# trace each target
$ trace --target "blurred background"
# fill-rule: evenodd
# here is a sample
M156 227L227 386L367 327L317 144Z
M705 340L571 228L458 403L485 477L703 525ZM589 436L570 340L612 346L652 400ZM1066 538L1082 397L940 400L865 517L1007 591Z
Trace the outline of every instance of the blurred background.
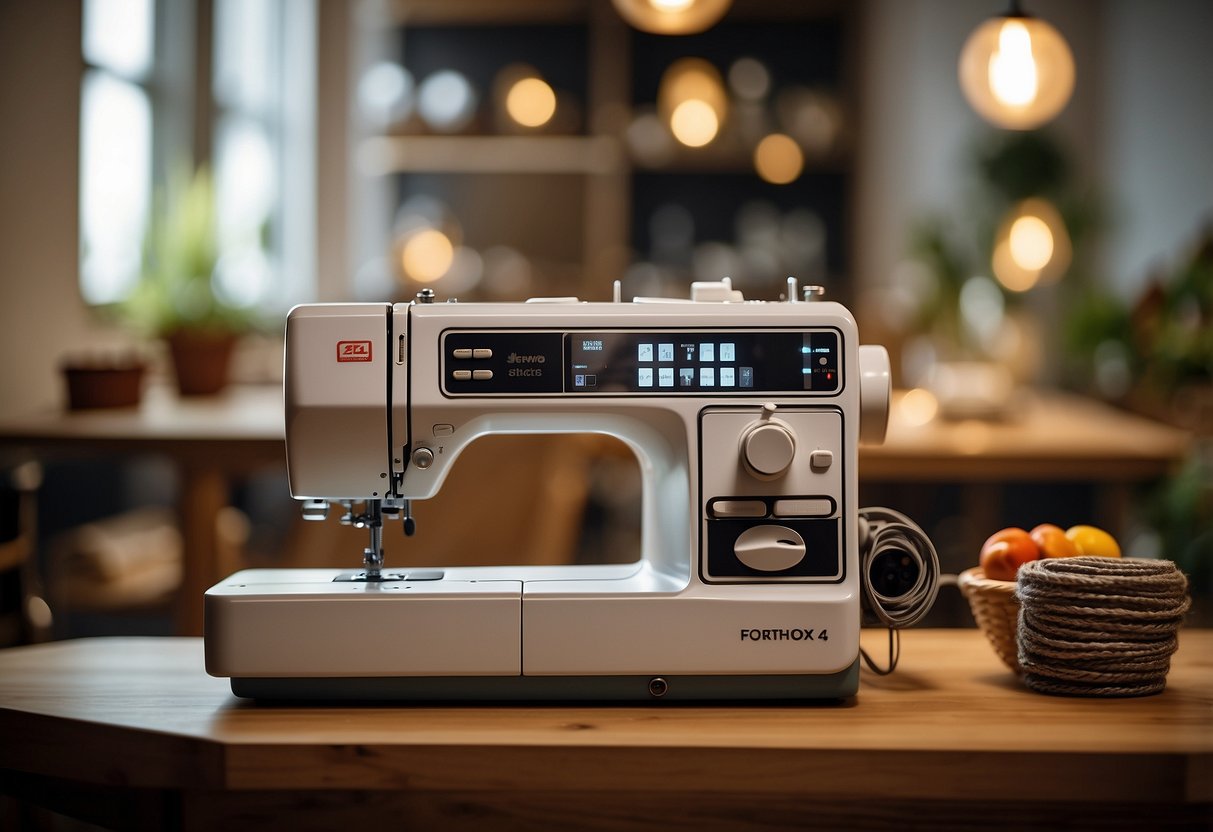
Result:
M301 301L408 300L424 288L465 302L563 295L605 301L619 278L625 296L686 296L690 281L730 278L750 298L778 300L791 274L854 309L865 341L889 346L898 393L891 436L907 454L862 462L863 502L905 508L928 528L952 573L974 564L983 538L1002 525L1113 524L1127 555L1175 558L1206 597L1213 582L1213 105L1213 6L1199 0L1038 0L1016 18L997 0L614 0L10 0L0 5L0 405L0 468L6 475L3 540L12 541L3 591L12 620L6 639L118 631L191 631L174 606L199 538L213 566L359 563L362 536L298 525L280 459L246 452L280 429L281 331L286 310ZM622 445L582 437L576 449L522 440L475 447L448 492L479 507L500 539L505 516L522 517L505 544L458 538L440 501L419 511L419 542L398 543L388 559L511 560L511 544L550 560L632 560L638 525L638 467ZM1076 465L1032 448L1062 428L1082 434L1087 423L1112 437ZM562 519L508 510L510 492L558 496ZM227 449L245 464L223 463L214 430L239 436L250 444ZM138 435L185 424L172 443L140 448ZM936 623L971 624L956 600L942 599ZM188 382L184 362L207 354L220 366ZM546 459L532 484L509 459ZM957 463L987 453L991 464L977 477ZM80 412L133 422L60 421ZM1149 461L1122 457L1150 445Z

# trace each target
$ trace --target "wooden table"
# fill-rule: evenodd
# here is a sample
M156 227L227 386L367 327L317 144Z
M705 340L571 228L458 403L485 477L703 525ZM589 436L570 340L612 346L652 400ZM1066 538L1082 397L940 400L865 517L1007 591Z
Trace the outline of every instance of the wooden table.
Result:
M393 827L411 829L739 829L832 828L893 830L946 828L1207 829L1213 821L1213 630L1184 631L1165 692L1153 697L1118 700L1055 698L1029 693L1000 662L975 630L923 630L904 634L901 668L885 679L864 672L859 695L847 704L732 706L267 706L234 699L225 681L204 675L201 642L193 639L96 639L0 651L0 787L27 800L107 823L190 829L312 829ZM863 636L868 649L883 658L884 632L871 630Z
M884 445L860 448L860 481L949 481L991 483L1031 480L1045 481L1132 482L1161 477L1174 469L1190 452L1192 441L1188 432L1114 408L1096 400L1053 390L1034 390L1020 395L1020 409L1002 421L973 420L950 421L939 416L920 422L914 409L907 405L906 390L893 393L888 431Z
M164 386L149 388L139 408L72 412L53 411L0 421L0 447L43 458L103 454L151 454L167 456L177 464L181 475L179 506L183 544L183 578L175 607L177 632L184 635L201 635L203 592L231 571L217 557L216 518L229 499L230 478L274 465L285 471L284 430L280 387L236 386L214 397L181 398Z

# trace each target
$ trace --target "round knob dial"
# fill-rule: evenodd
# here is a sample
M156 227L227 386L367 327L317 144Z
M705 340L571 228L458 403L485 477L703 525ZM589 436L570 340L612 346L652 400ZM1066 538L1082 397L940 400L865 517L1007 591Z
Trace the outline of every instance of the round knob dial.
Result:
M433 451L426 447L417 447L412 454L412 461L415 466L420 469L427 469L433 464L435 457Z
M743 463L750 472L761 478L768 479L781 476L791 464L795 454L795 438L791 431L783 424L765 420L754 424L743 434L741 442L741 456Z

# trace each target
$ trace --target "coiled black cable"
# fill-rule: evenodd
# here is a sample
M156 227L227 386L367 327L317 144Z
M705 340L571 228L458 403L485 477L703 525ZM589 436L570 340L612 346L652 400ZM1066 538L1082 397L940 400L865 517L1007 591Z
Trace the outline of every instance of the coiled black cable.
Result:
M929 538L919 526L899 511L881 507L870 507L859 510L860 573L863 606L869 620L889 627L889 665L882 669L861 649L860 653L868 667L879 675L886 675L895 669L900 655L900 642L897 631L918 623L929 612L937 596L940 571L937 551Z

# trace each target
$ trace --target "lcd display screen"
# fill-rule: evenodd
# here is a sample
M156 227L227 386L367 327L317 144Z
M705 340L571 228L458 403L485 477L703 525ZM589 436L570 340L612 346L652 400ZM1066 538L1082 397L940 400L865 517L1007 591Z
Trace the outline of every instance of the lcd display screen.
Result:
M832 330L792 331L620 331L574 332L565 334L566 393L650 393L660 395L720 393L809 392L835 392L840 389L838 333Z

